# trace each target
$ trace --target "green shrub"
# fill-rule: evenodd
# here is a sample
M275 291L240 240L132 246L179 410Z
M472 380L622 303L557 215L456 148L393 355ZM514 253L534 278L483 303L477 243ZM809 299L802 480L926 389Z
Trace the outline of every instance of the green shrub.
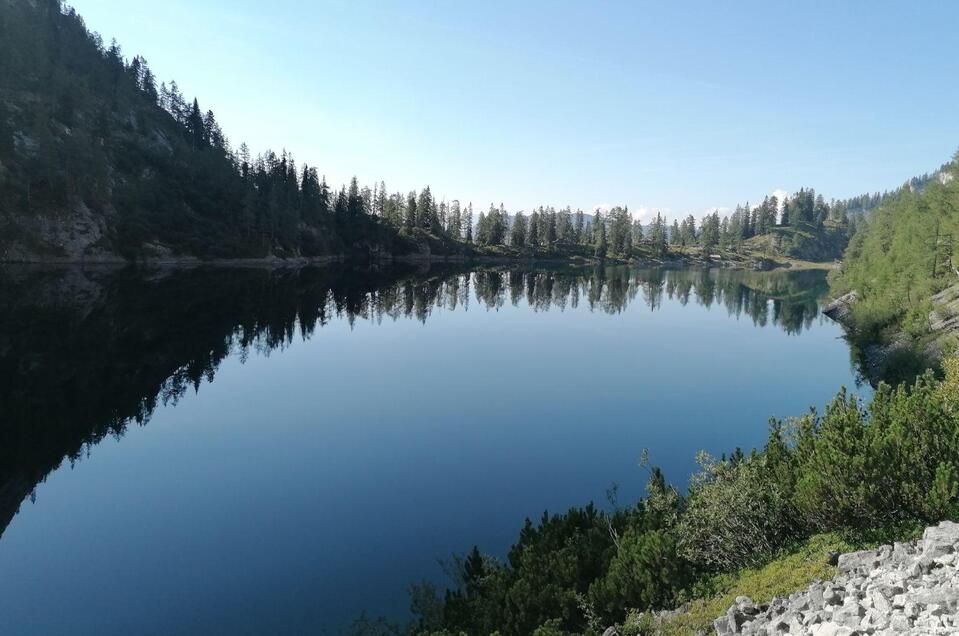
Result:
M667 530L655 530L643 533L629 530L619 541L617 550L605 575L590 586L589 596L593 610L608 624L623 619L627 608L642 609L667 607L672 603L678 591L688 583L690 568L679 554L676 540L672 532Z
M867 341L872 341L878 339L882 330L898 321L902 315L903 311L900 303L894 300L890 300L880 297L864 297L853 305L851 315L857 338Z
M715 460L702 453L699 458L701 471L694 476L685 511L679 525L681 552L683 556L702 568L714 571L737 569L758 562L774 553L793 531L788 493L774 478L775 472L765 456L757 455L736 462Z
M562 629L560 620L556 619L552 619L547 621L533 631L531 636L574 636L572 633Z
M932 302L928 300L924 300L907 311L903 318L902 323L903 330L909 335L915 338L919 338L928 334L930 330L930 323L929 316L933 308Z
M941 517L951 504L956 486L956 469L959 465L959 430L956 419L941 396L941 386L930 372L919 378L913 386L894 389L882 384L878 389L868 411L863 411L858 401L842 391L819 420L811 416L798 423L795 449L796 473L795 503L801 517L809 528L826 531L843 528L861 530L911 520L932 521Z

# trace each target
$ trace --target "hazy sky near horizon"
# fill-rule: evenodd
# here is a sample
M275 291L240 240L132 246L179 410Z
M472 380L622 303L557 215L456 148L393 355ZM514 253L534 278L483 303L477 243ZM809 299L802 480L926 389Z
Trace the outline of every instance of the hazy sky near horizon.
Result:
M71 4L107 42L116 37L127 57L142 53L160 80L175 79L185 94L213 110L234 145L245 140L254 151L287 149L340 185L355 173L363 184L383 180L391 192L431 186L436 196L470 202L480 209L502 202L512 211L543 205L582 207L627 203L633 212L663 211L672 217L759 199L768 192L813 186L828 199L893 188L910 177L939 167L959 146L959 59L954 50L958 2L564 2L560 1L298 2L291 0L74 0Z

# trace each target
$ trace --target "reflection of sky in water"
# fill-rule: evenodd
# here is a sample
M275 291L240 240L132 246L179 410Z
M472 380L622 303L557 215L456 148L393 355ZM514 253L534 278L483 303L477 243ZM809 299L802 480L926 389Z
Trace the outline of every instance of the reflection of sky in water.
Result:
M508 278L503 279L502 303L493 308L476 297L489 292L488 281L473 281L468 309L433 308L427 321L334 317L306 340L297 334L283 350L228 357L195 395L192 388L175 407L159 407L146 427L132 426L121 440L106 439L72 469L67 462L38 487L36 504L26 503L0 541L0 631L6 633L102 633L300 632L343 624L362 610L403 615L408 584L424 578L443 579L436 560L476 545L502 555L527 517L603 499L611 482L619 483L621 503L640 496L645 475L635 462L644 446L672 480L684 482L699 448L715 453L763 444L768 417L803 413L810 405L822 406L841 385L855 385L847 348L838 326L813 312L787 330L772 323L797 307L756 296L743 302L753 313L730 314L731 301L700 305L693 286L688 304L663 292L661 299L631 278L631 300L589 310L587 282L577 305L532 312L524 295L514 307ZM768 311L765 327L753 319ZM738 283L719 288L738 293Z

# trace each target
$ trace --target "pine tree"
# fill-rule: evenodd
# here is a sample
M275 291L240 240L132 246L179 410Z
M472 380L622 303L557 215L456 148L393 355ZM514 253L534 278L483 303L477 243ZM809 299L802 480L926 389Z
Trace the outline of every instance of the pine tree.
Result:
M416 226L417 216L417 207L416 192L410 192L407 198L407 202L405 208L405 212L403 228L407 233L412 233Z
M417 226L429 231L435 230L436 220L435 203L428 185L421 191L417 200L416 207L417 218L416 221Z
M539 245L539 234L540 216L535 210L530 216L528 226L528 234L526 242L528 246L529 246L535 250Z
M469 203L467 209L465 220L465 224L466 228L465 233L465 239L468 244L473 243L473 210L472 203Z
M574 243L573 233L572 216L571 208L568 206L557 214L557 238L558 242L566 244Z
M681 242L683 246L692 246L696 245L697 241L696 223L695 219L692 215L688 215L684 220L681 227L682 238Z
M157 103L159 97L157 89L155 76L144 60L143 63L143 73L141 83L141 88L143 92L152 103Z
M202 115L199 107L198 100L194 99L193 103L186 120L186 126L194 148L199 149L205 145L205 128Z
M597 209L594 219L594 257L601 259L605 259L608 249L606 224L601 212Z
M656 217L653 223L650 233L650 242L653 249L659 255L664 255L667 251L666 221L658 211Z
M771 195L768 199L768 205L766 213L765 225L767 229L767 232L771 232L775 228L777 220L779 205L779 200L777 196Z
M375 192L374 203L374 209L373 213L380 218L386 218L386 211L388 195L386 189L385 182L381 180L381 181Z
M456 239L460 239L462 235L462 215L459 200L453 200L450 205L450 213L448 223L447 232Z
M225 149L226 141L219 125L216 120L212 110L208 110L203 120L203 137L206 144L219 149Z
M488 245L490 241L489 225L487 221L487 217L484 212L480 212L478 217L477 224L476 243L482 245Z
M360 217L364 212L364 206L363 199L360 193L358 185L357 179L354 175L351 179L347 196L347 215L352 218Z
M555 211L551 209L546 216L546 236L545 234L547 248L551 250L554 249L557 239L557 219Z
M168 111L175 120L182 125L186 125L187 115L187 108L183 97L179 90L176 82L171 80L168 99L169 106Z
M716 247L719 243L720 237L720 221L718 211L708 215L703 219L700 237L700 242L705 255L708 259L710 251Z
M510 245L516 248L524 248L526 243L527 221L525 215L521 212L518 212L514 217L510 234Z

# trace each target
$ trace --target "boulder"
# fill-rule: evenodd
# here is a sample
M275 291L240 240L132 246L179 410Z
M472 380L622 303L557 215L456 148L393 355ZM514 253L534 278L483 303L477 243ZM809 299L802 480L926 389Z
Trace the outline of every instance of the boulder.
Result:
M850 315L852 306L858 301L859 297L854 290L828 303L823 309L823 313L838 322L842 323L846 322Z

